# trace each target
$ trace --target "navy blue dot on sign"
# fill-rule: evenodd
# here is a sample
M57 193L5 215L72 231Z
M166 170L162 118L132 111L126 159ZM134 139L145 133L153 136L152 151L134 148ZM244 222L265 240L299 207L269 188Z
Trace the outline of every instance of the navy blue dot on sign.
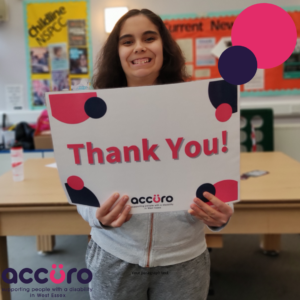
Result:
M85 187L83 189L79 190L72 189L66 182L65 185L66 188L72 203L77 204L81 204L89 206L97 207L101 207L100 206L99 202L96 197L90 190Z
M253 78L256 73L257 69L257 60L255 56L251 50L245 47L241 46L233 46L226 49L221 55L218 64L219 71L223 79L230 83L235 85L239 85L244 84L248 82Z
M224 80L217 80L219 81L215 81L209 82L208 92L209 98L213 106L217 109L221 104L225 103L229 104L232 108L232 113L238 112L237 111L237 104L238 94L237 85L233 85Z
M203 194L204 192L208 192L214 195L215 195L216 191L214 185L213 185L209 183L205 183L198 187L197 191L196 192L196 197L200 199L204 202L209 202L209 200L204 197Z
M98 97L91 97L85 102L84 109L86 113L90 118L97 119L102 117L106 114L107 108L107 106L104 100Z

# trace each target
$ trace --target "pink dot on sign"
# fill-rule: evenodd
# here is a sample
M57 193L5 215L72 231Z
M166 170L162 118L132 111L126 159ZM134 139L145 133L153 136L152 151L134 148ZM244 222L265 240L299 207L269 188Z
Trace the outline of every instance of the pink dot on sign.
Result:
M62 269L63 268L63 264L59 264L59 268Z
M226 150L228 150L226 146L225 146L223 147L222 148L222 152L224 153L228 151Z
M56 268L56 264L53 264L52 267L54 270Z
M223 103L217 107L215 114L217 120L221 122L225 122L229 120L232 114L232 108L229 104L225 103Z
M84 186L84 182L83 181L80 177L76 176L71 176L67 179L67 183L72 189L77 190L82 190Z
M241 12L237 17L233 25L231 35L233 46L244 46L253 52L257 60L257 67L260 69L267 69L275 67L281 64L289 58L293 51L294 51L297 39L297 30L294 22L287 12L280 7L273 4L263 3L250 6Z

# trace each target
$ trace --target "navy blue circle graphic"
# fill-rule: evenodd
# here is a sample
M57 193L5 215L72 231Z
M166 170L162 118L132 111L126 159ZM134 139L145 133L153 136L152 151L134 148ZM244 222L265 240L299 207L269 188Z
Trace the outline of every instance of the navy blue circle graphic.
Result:
M255 56L253 52L249 49L245 47L241 46L233 46L226 49L221 55L218 63L218 67L220 74L226 82L236 85L240 85L244 84L248 82L253 78L256 73L257 69L257 61Z
M205 183L198 187L198 188L196 192L196 197L200 199L204 202L209 202L209 200L204 197L203 194L204 192L208 192L214 195L215 195L216 191L215 186L209 183Z
M86 113L89 117L94 119L98 119L102 117L106 114L107 108L107 106L104 100L98 97L91 97L85 102L84 109Z

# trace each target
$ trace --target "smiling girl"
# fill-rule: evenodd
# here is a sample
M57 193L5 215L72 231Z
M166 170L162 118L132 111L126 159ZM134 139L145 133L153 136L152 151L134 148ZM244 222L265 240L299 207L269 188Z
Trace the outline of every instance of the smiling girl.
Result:
M206 192L204 196L214 204L214 209L197 198L191 199L191 209L187 211L168 212L130 215L130 205L126 204L130 197L115 193L98 208L93 207L77 206L79 212L92 228L91 233L92 237L88 245L86 256L86 264L93 274L93 278L90 284L90 298L94 300L125 300L129 299L144 300L148 299L155 300L181 299L196 300L203 300L207 297L209 282L210 263L204 235L204 224L208 225L213 230L218 230L226 224L232 214L232 209L214 196ZM118 21L109 37L100 54L97 67L97 73L94 78L94 89L142 86L184 82L187 78L184 61L180 48L172 38L159 16L146 9L140 10L131 10Z

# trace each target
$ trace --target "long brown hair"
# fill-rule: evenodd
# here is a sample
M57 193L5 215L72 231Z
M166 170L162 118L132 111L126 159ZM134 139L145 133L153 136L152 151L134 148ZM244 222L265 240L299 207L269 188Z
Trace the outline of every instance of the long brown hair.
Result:
M121 28L123 24L128 18L141 14L145 16L157 27L163 43L163 64L157 79L157 84L177 83L185 81L188 78L185 67L185 61L181 49L172 37L162 20L158 15L147 9L138 10L137 8L129 11L119 19L108 37L106 42L99 54L96 64L96 72L93 78L93 87L99 89L106 88L127 87L127 82L125 74L122 68L118 52L119 37Z

